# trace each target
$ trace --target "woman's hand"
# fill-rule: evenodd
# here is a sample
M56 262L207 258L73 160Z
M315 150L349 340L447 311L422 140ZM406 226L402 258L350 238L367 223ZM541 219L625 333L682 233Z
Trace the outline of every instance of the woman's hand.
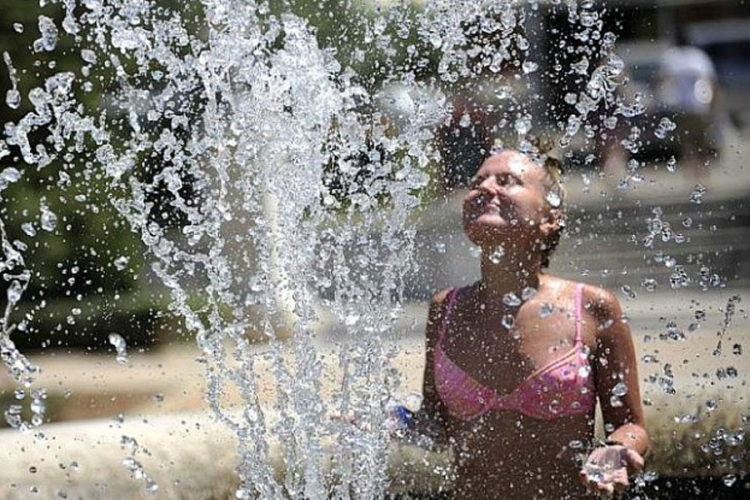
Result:
M623 491L629 487L628 477L630 473L641 471L644 465L644 460L641 455L634 450L621 445L612 445L594 449L589 455L580 473L580 478L590 491L607 496L611 496L617 491Z

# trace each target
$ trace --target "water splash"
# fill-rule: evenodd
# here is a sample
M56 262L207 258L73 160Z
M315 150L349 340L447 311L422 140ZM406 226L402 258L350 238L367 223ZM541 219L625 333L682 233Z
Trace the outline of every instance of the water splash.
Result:
M116 333L110 333L108 337L109 343L115 348L116 352L116 361L121 364L128 364L129 360L127 349L127 345L125 339L120 335Z
M208 0L171 10L143 0L85 0L80 5L66 0L61 31L50 17L40 15L34 52L53 52L63 41L73 43L83 65L78 72L58 71L27 93L32 110L7 128L1 156L11 146L27 164L41 170L58 163L69 164L83 178L105 178L108 199L149 250L152 271L170 291L172 312L182 318L205 355L209 403L217 417L238 435L240 498L325 498L333 485L334 498L378 498L384 495L388 438L384 407L398 388L399 378L389 367L393 351L386 345L402 307L405 276L416 268L411 214L418 206L430 169L442 159L434 144L436 127L451 121L452 107L443 90L490 71L502 85L490 94L513 109L500 123L514 136L525 136L537 123L531 106L517 95L516 81L541 73L525 27L530 15L510 0L429 2L420 9L398 4L362 20L362 33L373 50L382 50L384 63L370 80L355 70L366 57L356 51L345 64L332 47L322 46L313 27L290 9L279 13L262 1ZM642 107L614 96L624 64L613 52L614 34L599 34L601 22L592 2L566 1L572 28L593 53L574 64L585 83L567 100L574 110L562 122L560 144L566 148L584 127L588 116L602 104L614 115L637 116ZM12 344L10 315L31 280L17 244L9 242L2 224L3 273L10 285L0 344L3 360L19 383L30 386L35 370ZM324 365L315 328L322 310L331 310L345 333L337 348L343 378L328 407L321 403ZM256 337L264 338L277 391L272 412L261 403ZM395 64L397 39L410 39L436 51L436 80L420 80L423 56L406 46L403 62ZM466 27L473 24L498 40L495 53L476 52ZM40 204L39 226L45 233L64 230L48 199ZM268 435L277 438L289 473L279 481L272 466ZM358 425L341 428L328 420L328 412L357 415ZM243 399L240 411L227 406L221 394L235 387ZM126 340L112 333L118 361L127 362ZM330 455L322 446L326 438L333 441L335 479L326 471ZM22 174L7 168L0 177L0 187L17 181ZM132 455L124 464L135 477L148 479ZM12 405L5 416L20 428L20 406ZM93 91L103 95L99 108L79 97ZM462 113L456 120L461 128L475 128L473 117ZM15 92L5 97L12 108L22 101ZM397 99L380 99L392 88L401 89ZM516 308L522 301L514 294L503 301ZM129 263L118 256L113 265L122 272ZM23 228L28 237L39 237L34 224ZM40 392L31 407L44 410ZM10 56L4 57L16 91ZM63 184L72 176L64 171L57 174ZM76 202L87 202L87 194L77 193ZM508 68L521 68L517 75L504 74ZM390 101L394 112L377 108ZM524 290L523 300L529 300L535 291ZM48 135L41 141L33 134L40 130Z

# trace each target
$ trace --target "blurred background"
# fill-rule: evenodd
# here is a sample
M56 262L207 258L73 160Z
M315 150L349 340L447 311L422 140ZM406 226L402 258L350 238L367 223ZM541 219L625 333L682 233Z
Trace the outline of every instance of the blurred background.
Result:
M663 439L674 440L700 420L726 412L724 426L745 427L749 419L746 382L748 323L741 301L750 287L750 206L750 176L745 165L750 141L750 5L736 0L608 0L600 22L618 37L617 48L628 83L618 91L643 107L643 113L628 123L607 120L605 110L595 114L563 152L569 201L568 231L553 261L553 272L615 290L624 303L638 345L647 404L665 411ZM37 385L47 389L47 419L51 422L154 414L204 408L205 379L197 347L168 308L169 296L152 272L139 236L122 223L109 203L105 179L79 179L62 164L40 168L3 192L0 210L11 241L30 242L25 255L34 278L12 317L22 318L43 301L24 330L13 333L13 342L43 369ZM419 269L408 281L402 336L417 345L424 322L426 300L438 289L477 279L479 261L460 231L460 202L466 183L494 143L511 145L520 125L536 135L558 139L562 116L548 110L573 105L588 68L563 79L552 77L551 65L569 65L580 59L566 50L567 16L560 8L542 1L529 3L531 53L543 54L536 68L510 68L502 85L492 73L440 83L454 116L436 132L436 146L444 160L433 168L420 212L416 215ZM377 110L397 128L405 112L402 87L384 81L383 63L360 26L388 5L388 1L298 0L287 3L315 27L320 45L334 49L343 67L354 67L369 90L378 91ZM28 99L14 100L15 85L22 97L60 69L80 72L81 56L62 40L55 53L32 53L38 35L37 19L41 12L61 23L65 13L61 5L0 0L0 51L6 55L0 94L9 98L0 109L2 123L16 121L33 107ZM426 81L437 79L439 58L425 47L425 61L415 76ZM679 475L685 460L700 464L702 451L688 457L674 446L675 454L662 469ZM161 192L150 192L155 214L180 227ZM104 84L93 90L77 89L81 103L106 103L109 96ZM158 3L181 12L201 26L200 8L178 0ZM15 385L5 373L0 373L0 408L13 404ZM130 361L118 364L110 333L118 333L127 343ZM67 231L46 231L41 224L45 205L56 215L56 224ZM0 169L20 163L16 152L0 148ZM748 463L746 442L726 453ZM164 165L143 166L142 178L153 178ZM85 182L86 195L70 193L70 183ZM390 60L398 61L410 41L404 40ZM707 388L724 395L724 402L702 394ZM493 43L480 32L475 32L474 44ZM719 424L711 425L702 436L709 442ZM721 356L711 355L723 340ZM669 399L675 386L685 391ZM271 1L271 10L286 3Z

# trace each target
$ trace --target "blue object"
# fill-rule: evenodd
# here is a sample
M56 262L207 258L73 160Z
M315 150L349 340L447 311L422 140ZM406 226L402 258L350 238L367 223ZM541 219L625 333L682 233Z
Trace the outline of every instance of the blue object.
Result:
M395 416L405 429L413 429L415 425L413 417L413 413L405 407L401 405L396 405L392 411L394 416Z

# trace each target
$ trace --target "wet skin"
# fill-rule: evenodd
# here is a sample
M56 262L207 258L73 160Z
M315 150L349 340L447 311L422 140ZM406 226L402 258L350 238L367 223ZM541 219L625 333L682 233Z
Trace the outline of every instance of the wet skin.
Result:
M544 274L541 269L541 245L556 228L558 216L545 200L546 173L516 153L504 153L502 157L489 159L481 168L464 204L464 228L468 237L483 249L482 281L463 289L453 307L443 345L446 355L472 377L501 395L510 393L532 373L565 354L573 347L575 338L575 283ZM433 374L433 354L445 312L448 290L433 296L426 331L427 355L424 382L423 421L430 421L444 440L452 445L457 456L457 477L454 493L455 498L557 499L586 497L586 488L579 478L581 463L576 456L587 451L594 434L594 413L564 416L551 421L538 420L514 411L492 411L475 420L465 421L450 416L435 390ZM590 352L589 360L606 422L616 430L608 436L624 443L641 454L645 453L647 442L639 393L634 349L627 324L620 320L622 313L615 297L597 287L585 286L584 291L583 340ZM536 287L538 293L519 307L509 307L502 303L502 294L513 290L518 296L524 285ZM629 392L621 398L622 406L612 407L609 403L612 389L620 380L628 386ZM497 245L503 245L505 253L498 264L486 258ZM516 317L512 332L501 323L507 313ZM542 319L539 313L544 303L553 305L554 313ZM570 442L583 442L584 449L571 449Z

